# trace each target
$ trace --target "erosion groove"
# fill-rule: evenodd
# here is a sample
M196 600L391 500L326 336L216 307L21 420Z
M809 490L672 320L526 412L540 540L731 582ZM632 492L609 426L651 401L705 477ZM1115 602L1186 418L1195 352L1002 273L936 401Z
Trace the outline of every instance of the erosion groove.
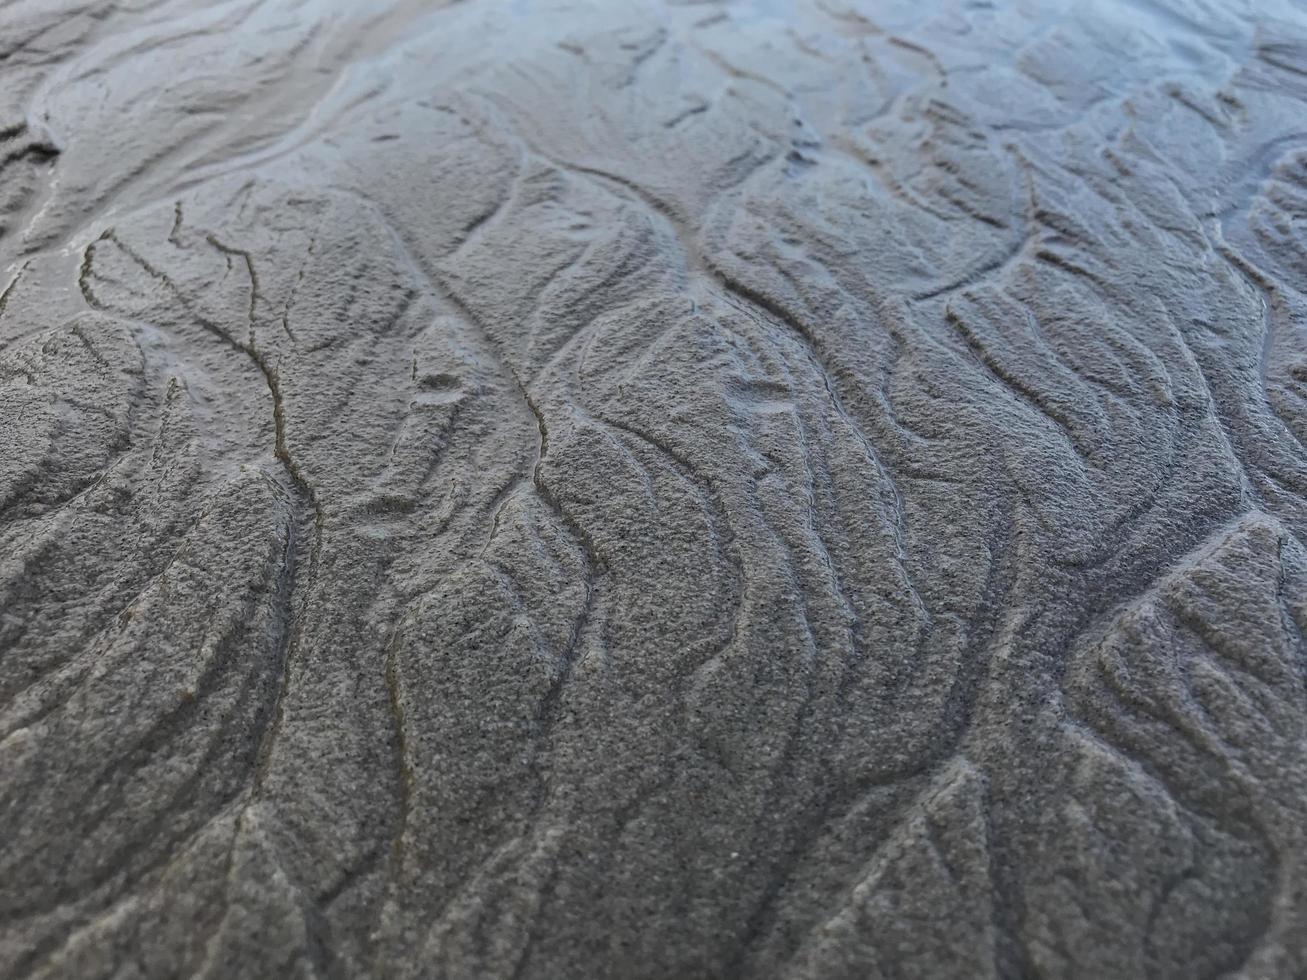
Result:
M1307 10L1295 0L1223 5L1196 0L670 2L411 0L236 3L27 0L0 15L0 828L0 977L394 978L1307 977L1307 200Z

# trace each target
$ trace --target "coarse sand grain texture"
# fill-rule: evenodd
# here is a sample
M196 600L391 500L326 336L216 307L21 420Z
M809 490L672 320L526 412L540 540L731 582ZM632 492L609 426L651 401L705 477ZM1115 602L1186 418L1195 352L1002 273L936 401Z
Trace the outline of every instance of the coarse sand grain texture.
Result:
M465 0L0 0L0 978L621 980L1307 977L1307 2L1303 0Z

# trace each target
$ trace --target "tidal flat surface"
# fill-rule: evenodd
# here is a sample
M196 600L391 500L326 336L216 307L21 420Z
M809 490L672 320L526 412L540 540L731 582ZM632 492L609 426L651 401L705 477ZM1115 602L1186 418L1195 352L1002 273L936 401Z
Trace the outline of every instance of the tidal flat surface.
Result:
M9 978L1304 978L1307 966L1307 4L1285 0L913 0L769 2L11 0L0 4L0 975Z

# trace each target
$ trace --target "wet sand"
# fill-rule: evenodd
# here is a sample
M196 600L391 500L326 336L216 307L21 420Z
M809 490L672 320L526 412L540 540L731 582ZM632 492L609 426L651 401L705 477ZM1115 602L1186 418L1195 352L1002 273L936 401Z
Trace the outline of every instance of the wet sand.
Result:
M0 8L0 976L54 978L1307 977L1307 9L1295 2L1155 0L674 3L18 0Z

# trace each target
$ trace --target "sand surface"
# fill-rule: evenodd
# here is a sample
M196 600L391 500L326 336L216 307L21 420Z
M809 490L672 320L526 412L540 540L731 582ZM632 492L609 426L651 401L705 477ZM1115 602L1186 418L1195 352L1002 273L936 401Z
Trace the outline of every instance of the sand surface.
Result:
M0 5L0 976L8 978L1160 978L1307 977L1307 5L1287 0L897 0L782 2L9 0Z

